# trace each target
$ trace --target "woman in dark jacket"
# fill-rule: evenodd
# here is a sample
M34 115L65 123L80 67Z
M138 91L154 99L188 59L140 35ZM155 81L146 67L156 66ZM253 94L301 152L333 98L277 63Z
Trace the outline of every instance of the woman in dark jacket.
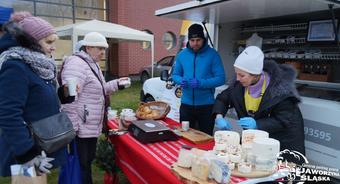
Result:
M0 176L10 176L10 165L17 164L23 164L29 166L36 166L41 172L48 173L51 166L57 167L61 165L65 162L65 157L64 153L65 149L61 149L47 156L42 153L40 148L35 145L26 124L35 121L51 116L58 113L60 107L58 97L56 94L56 85L55 81L56 75L56 67L51 55L55 48L55 43L57 36L53 27L47 22L41 18L35 17L26 12L19 12L13 14L10 22L4 25L5 34L0 40L0 141Z
M272 61L264 61L263 52L258 48L254 46L249 46L237 58L234 65L237 79L227 89L217 96L214 106L213 112L216 117L215 122L215 126L221 129L230 129L231 125L227 120L223 118L229 108L235 108L237 114L240 119L237 123L245 129L257 129L269 132L269 136L280 141L281 150L287 149L297 151L303 154L305 153L303 123L302 115L298 106L300 98L294 84L294 80L296 76L295 70L290 66L284 64L280 65Z

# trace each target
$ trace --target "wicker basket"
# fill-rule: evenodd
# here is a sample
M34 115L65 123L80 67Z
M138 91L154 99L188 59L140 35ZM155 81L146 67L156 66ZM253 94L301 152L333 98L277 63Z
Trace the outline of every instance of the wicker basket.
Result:
M145 103L141 102L136 112L136 116L138 119L149 120L153 120L162 119L166 117L170 110L170 106L166 103L161 101L152 101L154 102L149 102Z

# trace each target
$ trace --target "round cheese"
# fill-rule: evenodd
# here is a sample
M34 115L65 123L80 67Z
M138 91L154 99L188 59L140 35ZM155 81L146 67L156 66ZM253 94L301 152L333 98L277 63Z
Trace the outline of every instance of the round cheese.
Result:
M238 133L234 131L216 131L214 135L214 138L216 143L220 143L230 145L239 145L240 143L240 137L239 133Z
M280 143L278 140L271 138L255 138L253 141L252 153L256 156L257 159L262 159L260 158L269 159L273 159L277 158L277 156L280 150Z
M243 130L242 133L242 145L250 145L252 144L254 139L257 138L267 138L269 137L269 133L265 131L260 130L256 130L250 129L252 130Z

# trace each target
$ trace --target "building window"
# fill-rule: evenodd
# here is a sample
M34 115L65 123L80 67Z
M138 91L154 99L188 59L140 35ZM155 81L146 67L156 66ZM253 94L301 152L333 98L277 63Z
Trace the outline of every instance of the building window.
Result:
M66 24L70 21L65 21L65 19L70 19L74 24L80 20L90 20L95 19L105 21L107 20L107 16L108 8L107 10L106 0L72 0L74 1L68 0L14 0L16 1L10 0L0 0L7 2L13 7L15 11L29 11L34 15L40 17L51 17L51 20L61 19L54 22L49 22L55 26L60 26L60 22L65 22Z
M151 42L147 42L146 41L142 42L142 48L145 50L147 50L151 48ZM141 31L148 33L149 34L154 34L149 30L146 29Z
M166 32L163 36L162 40L163 42L164 47L168 50L169 50L175 47L176 45L176 35L174 33L170 32Z
M107 16L108 8L106 4L107 0L0 0L1 3L5 3L12 7L16 11L28 11L32 14L39 17L43 18L56 27L62 26L74 23L77 23L94 19L105 21L107 20ZM72 46L71 41L66 38L60 38L57 43L57 49L55 54L55 58L58 64L60 64L64 56L68 56L71 55Z

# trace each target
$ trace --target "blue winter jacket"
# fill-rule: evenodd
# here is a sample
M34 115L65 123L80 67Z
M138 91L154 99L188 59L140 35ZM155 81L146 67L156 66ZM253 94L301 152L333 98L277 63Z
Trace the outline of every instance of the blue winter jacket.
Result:
M59 101L56 92L55 86L52 81L48 81L44 80L34 73L30 67L20 60L6 60L3 64L0 71L0 176L10 176L10 165L15 164L21 164L29 161L41 153L39 148L34 145L34 141L27 127L23 122L30 122L42 119L55 114L59 112ZM0 54L9 47L17 46L17 43L7 34L0 39ZM64 148L47 156L55 158L56 159L52 163L54 167L59 166L65 162Z
M201 82L198 88L193 89L189 87L183 89L181 100L181 103L189 105L205 105L214 104L214 98L215 88L224 84L225 82L225 74L223 65L220 57L216 50L210 47L205 40L204 46L196 53L190 48L189 44L187 44L187 48L184 49L177 55L173 72L172 77L175 83L179 85L183 79L188 80L192 78L195 78Z

